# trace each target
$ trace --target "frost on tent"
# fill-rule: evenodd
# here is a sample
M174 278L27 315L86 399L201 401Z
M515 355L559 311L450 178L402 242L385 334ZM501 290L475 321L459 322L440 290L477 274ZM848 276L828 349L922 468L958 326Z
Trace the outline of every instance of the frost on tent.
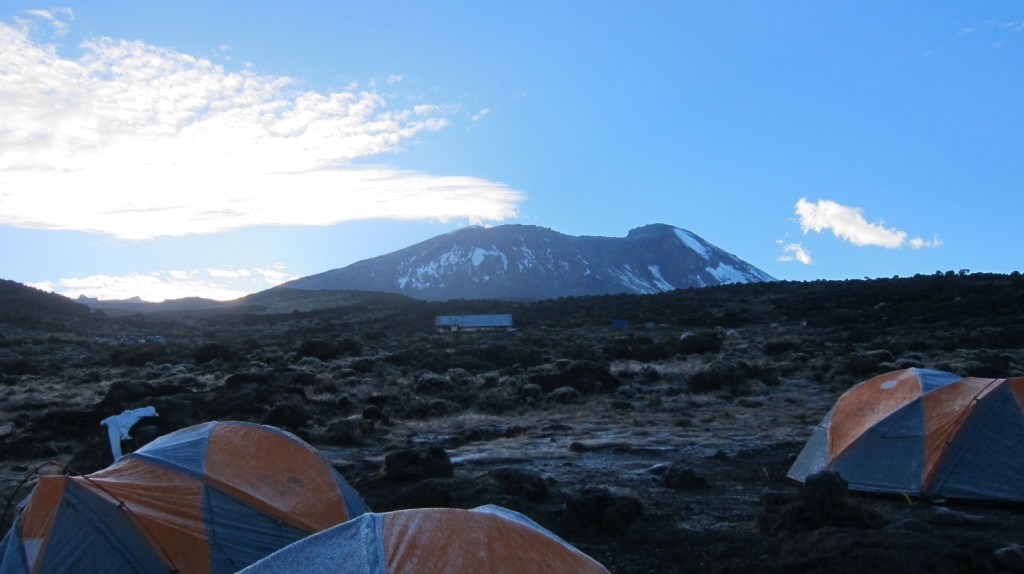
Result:
M118 415L114 415L102 420L100 424L107 427L113 458L115 462L122 457L121 446L121 441L130 439L129 431L134 424L140 419L146 417L154 417L159 416L154 407L148 406L125 411Z

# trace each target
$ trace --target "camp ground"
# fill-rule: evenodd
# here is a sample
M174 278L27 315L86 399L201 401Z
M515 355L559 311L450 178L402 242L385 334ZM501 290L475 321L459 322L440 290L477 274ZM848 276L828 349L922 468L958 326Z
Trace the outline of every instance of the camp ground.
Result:
M240 422L209 422L164 435L99 472L83 476L42 476L0 547L0 573L109 572L163 572L225 573L236 571L297 540L368 512L358 494L312 447L291 434L272 427Z
M1024 459L1019 446L1024 443L1024 378L991 379L962 377L948 372L912 368L878 375L855 386L842 395L817 427L788 473L790 477L800 481L817 472L827 470L835 471L848 482L851 490L953 499L1024 501Z
M370 513L295 543L242 570L243 574L276 574L284 572L351 574L417 574L441 572L527 574L555 573L572 574L607 574L607 570L597 562L522 515L493 504L469 510L444 508L405 510L379 514Z

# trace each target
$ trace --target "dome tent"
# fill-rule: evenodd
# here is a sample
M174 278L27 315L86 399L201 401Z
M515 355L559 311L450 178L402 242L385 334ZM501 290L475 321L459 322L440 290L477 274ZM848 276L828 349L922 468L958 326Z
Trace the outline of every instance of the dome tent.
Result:
M510 574L537 574L551 572L563 574L608 574L607 570L600 564L521 514L497 506L487 505L470 510L443 508L404 510L378 514L370 513L297 542L257 562L239 574L276 574L282 572L302 572L312 574L418 574L438 572L457 574L497 573Z
M843 394L817 427L787 474L798 482L821 470L834 470L847 481L851 490L961 499L1024 501L1024 456L1019 447L1024 441L1024 378L993 379L963 378L951 373L915 368L882 374L856 385Z
M3 574L27 572L233 572L301 538L369 511L352 487L307 443L277 428L241 422L209 422L162 436L103 470L84 476L42 476L0 546L0 570Z

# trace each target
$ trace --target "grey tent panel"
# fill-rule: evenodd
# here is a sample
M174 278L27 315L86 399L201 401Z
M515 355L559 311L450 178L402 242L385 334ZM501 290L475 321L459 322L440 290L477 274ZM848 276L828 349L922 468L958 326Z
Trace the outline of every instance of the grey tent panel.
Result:
M1004 385L981 400L975 407L975 411L950 445L930 488L929 495L953 498L989 499L996 500L1024 500L1024 453L1021 449L1024 444L1024 417L1010 388Z
M893 413L869 429L849 446L832 464L831 469L847 480L852 489L870 492L896 492L921 493L923 484L924 426L924 412L923 403L919 398Z
M812 430L811 436L793 464L787 473L788 477L802 482L809 476L826 469L828 465L828 449L827 426L823 423Z
M242 571L246 574L279 574L285 572L301 572L305 574L377 574L385 571L385 560L383 544L383 515L370 513L330 528L296 542L256 562Z

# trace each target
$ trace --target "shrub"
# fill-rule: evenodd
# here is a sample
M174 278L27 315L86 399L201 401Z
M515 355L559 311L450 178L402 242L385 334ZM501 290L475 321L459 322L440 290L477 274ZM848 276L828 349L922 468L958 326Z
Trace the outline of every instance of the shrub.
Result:
M124 366L140 367L145 365L146 363L153 362L162 357L166 356L167 352L166 346L162 345L129 345L119 347L113 350L110 354L110 362L112 366Z
M342 352L338 345L333 342L324 340L307 340L302 343L296 353L301 357L314 357L322 361L329 361L339 356Z
M680 336L679 342L677 347L680 353L693 354L716 353L720 351L723 345L723 338L717 333L709 331L701 332L688 332Z
M744 361L720 361L711 362L708 368L691 376L687 383L688 387L691 392L702 394L726 389L732 397L742 396L750 394L754 382L759 381L769 385L779 384L777 375L773 369L760 365L752 365Z
M788 353L797 351L799 349L799 345L795 342L790 340L773 340L771 341L767 341L763 346L762 350L765 355L772 356L780 356Z
M218 360L229 362L235 358L235 352L226 344L213 342L201 345L192 350L192 355L193 361L199 365Z
M42 366L25 358L19 358L6 361L0 364L0 372L9 375L36 375L42 373Z

